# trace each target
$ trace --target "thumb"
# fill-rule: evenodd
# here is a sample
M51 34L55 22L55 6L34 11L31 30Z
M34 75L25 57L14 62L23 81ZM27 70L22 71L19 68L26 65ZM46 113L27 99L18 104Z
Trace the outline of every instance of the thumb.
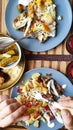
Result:
M73 130L73 118L71 114L68 110L61 110L61 113L65 127L70 130Z

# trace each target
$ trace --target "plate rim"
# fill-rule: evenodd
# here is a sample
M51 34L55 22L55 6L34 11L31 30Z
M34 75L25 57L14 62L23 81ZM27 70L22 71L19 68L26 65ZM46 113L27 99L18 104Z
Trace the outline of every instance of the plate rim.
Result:
M36 71L37 72L38 69L40 70L40 69L42 69L41 71L43 70L43 68L47 70L47 69L51 71L51 70L55 72L57 72L65 77L65 79L67 79L70 85L71 84L72 87L72 84L69 79L67 78L67 76L63 73L57 70L52 68L47 68L47 67L34 68L34 69L29 70L24 73L23 77L26 77L25 74L27 75L27 74L32 72L32 73L35 73L34 71ZM11 89L11 91L10 91L10 97L13 98L12 93L13 93L13 89L14 89L14 87L15 87L15 90L16 90L16 88L18 87L18 84ZM34 127L33 124L32 125L30 125L30 127L29 126L24 126L26 128L31 130L32 129L33 130L34 129L35 130L35 128ZM61 124L59 123L59 125L61 125L60 127L58 126L59 128L61 128L61 126L64 126L64 124ZM58 123L56 119L54 120L55 123ZM47 127L48 128L48 130L50 130L50 128L49 127ZM56 130L56 129L52 128L52 130ZM45 123L45 125L48 125ZM28 76L29 78L30 76ZM32 75L32 74L29 74ZM39 129L42 130L42 129ZM25 81L25 82L27 82ZM19 84L20 84L20 83ZM57 126L56 126L57 127Z
M56 72L59 73L59 74L64 76L66 80L67 78L68 81L71 85L72 87L73 85L69 78L62 72L58 70L53 68L44 67L40 67L38 68L34 68L30 70L25 71L20 82L22 81L22 80L25 76L26 75L29 73L36 73L34 71L38 72L36 71L38 70L43 70L43 69ZM18 83L16 85L20 83L18 81ZM25 80L24 84L26 82ZM42 71L42 72L43 72L44 71ZM32 75L31 74L31 76L32 76ZM29 77L30 77L30 76L29 75ZM14 85L14 87L15 87L15 86ZM12 89L13 89L13 88L12 87Z
M34 52L41 52L48 51L53 49L59 45L62 44L63 41L67 36L71 28L72 24L72 10L71 5L69 1L70 0L66 0L66 1L68 4L70 8L70 15L71 13L70 17L71 15L70 21L70 25L69 25L67 33L65 33L63 38L61 38L61 39L58 43L57 45L57 43L53 46L49 48L48 49L47 46L49 46L48 44L45 49L43 49L44 47L41 47L42 49L38 49L34 48L36 49L33 48L33 49L26 47L23 46L23 42L21 45L23 48L29 51ZM7 7L11 0L8 0L7 5L5 10L4 19L5 25L7 29L8 34L11 35L6 23L6 15ZM45 44L47 43L42 43ZM13 37L14 37L14 36L13 35ZM16 39L16 38L15 37L15 39ZM49 39L48 38L48 40L49 40ZM38 44L39 44L39 43L38 42Z

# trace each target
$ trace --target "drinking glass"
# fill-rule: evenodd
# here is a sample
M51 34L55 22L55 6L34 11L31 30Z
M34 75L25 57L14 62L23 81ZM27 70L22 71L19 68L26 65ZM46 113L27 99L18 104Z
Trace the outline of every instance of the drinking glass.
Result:
M66 48L71 55L73 55L73 32L69 37L66 43ZM68 77L73 84L73 61L72 61L67 65L66 72Z
M69 37L66 43L66 47L69 53L72 54L73 54L73 32Z

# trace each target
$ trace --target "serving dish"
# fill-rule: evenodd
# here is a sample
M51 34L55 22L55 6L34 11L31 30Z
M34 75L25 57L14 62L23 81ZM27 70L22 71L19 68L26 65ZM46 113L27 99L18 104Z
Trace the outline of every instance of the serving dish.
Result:
M44 44L40 44L38 40L33 39L29 39L27 38L23 40L20 42L19 42L21 46L27 50L38 52L45 51L52 49L59 45L66 37L70 30L72 22L72 12L70 4L68 0L63 0L63 2L61 2L58 0L54 0L55 3L57 7L56 6L57 10L57 17L58 19L58 16L62 16L62 20L58 20L57 18L57 32L56 36L53 38L49 38ZM5 12L5 24L8 32L10 36L11 36L16 39L23 36L25 34L22 32L18 31L13 28L12 23L13 19L20 14L18 12L16 8L16 7L18 3L18 1L16 0L8 0L8 2ZM67 18L68 15L68 20Z
M1 61L3 58L7 58L8 59L8 58L12 58L13 55L16 58L16 57L19 58L16 61L13 61L10 59L10 63L3 66L0 64L1 66L0 67L5 69L9 69L16 66L20 61L21 60L21 56L22 54L21 54L21 49L18 43L17 42L14 42L14 43L10 43L13 42L15 40L12 38L11 37L6 37L4 36L4 37L0 37L0 57L2 57L2 59L0 58ZM7 61L4 61L4 63L3 64L5 64L5 62L7 62ZM5 51L7 46L7 51ZM10 48L8 49L8 48ZM10 52L8 53L8 52ZM4 49L5 49L5 50ZM9 61L8 62L9 62Z
M3 91L8 89L14 86L19 80L23 74L23 73L25 69L25 58L22 54L22 57L19 63L17 63L19 64L14 67L9 69L6 69L0 68L5 75L6 75L6 79L4 83L0 85L0 91ZM0 38L3 37L7 37L8 39L9 36L5 34L1 33L0 34Z
M33 74L37 72L40 72L38 73L45 75L43 74L49 73L47 74L52 74L51 78L55 79L57 83L59 83L61 85L66 84L67 86L64 91L64 95L69 96L73 96L73 91L72 93L73 86L69 80L65 75L58 71L53 69L47 68L38 68L28 71L25 73L24 74L20 81L18 81L20 82L16 84L11 90L11 97L13 98L17 96L18 96L17 89L21 83L25 83L28 79L30 79ZM63 124L59 123L56 119L54 120L55 126L54 128L51 128L51 130L57 130L63 126ZM43 129L50 130L50 128L46 125L48 124L44 123L41 121L40 126L38 129L41 130L45 130ZM33 125L27 126L24 125L24 123L22 123L22 127L23 126L29 129L29 130L33 129L31 130L36 130L36 127L35 129Z

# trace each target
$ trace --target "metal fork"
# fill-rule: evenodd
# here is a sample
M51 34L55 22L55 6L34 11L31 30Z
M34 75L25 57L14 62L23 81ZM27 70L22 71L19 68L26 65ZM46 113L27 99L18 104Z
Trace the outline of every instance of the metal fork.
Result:
M31 97L32 97L38 100L42 100L43 101L48 102L48 100L42 97L42 96L39 92L35 91L33 91L31 95Z
M34 93L30 96L36 99L37 100L41 100L49 103L49 105L51 105L56 108L61 110L65 109L69 111L70 111L70 112L73 116L73 109L71 108L61 106L58 102L52 101L48 99L43 98L41 94L40 93L36 91L37 92L32 92Z
M49 103L49 107L51 111L57 120L58 121L61 123L63 123L63 121L60 113L54 113L51 107L52 107L55 102L52 101L44 98L42 96L39 92L34 92L32 96L31 94L32 97L38 100L41 100Z
M18 42L26 38L34 38L30 36L26 37L25 38L24 36L20 38L12 41L10 42L5 43L1 44L0 45L0 49L9 45L15 42Z
M0 45L0 49L9 45L15 42L18 42L26 38L31 39L33 39L37 36L38 32L42 33L41 29L40 31L36 30L37 31L31 32L32 33L28 36L24 36L19 38L20 39L13 40L13 41L1 44Z
M41 93L40 93L37 91L33 91L31 95L29 95L37 100L39 100L44 101L50 104L51 105L53 105L53 101L48 99L46 99L43 97L42 97Z

